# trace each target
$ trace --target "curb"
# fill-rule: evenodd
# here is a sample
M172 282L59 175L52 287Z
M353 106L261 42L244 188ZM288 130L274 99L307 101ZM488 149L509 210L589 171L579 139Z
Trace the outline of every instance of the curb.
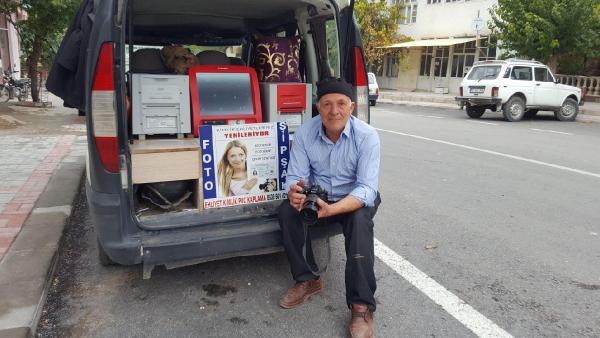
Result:
M24 223L20 232L0 263L0 337L34 337L46 298L56 263L57 254L63 230L71 215L73 202L79 193L85 170L85 158L80 155L68 155L53 174L47 186L36 202L34 208Z
M377 103L384 103L398 105L416 106L427 107L443 108L452 109L459 109L458 104L442 103L433 102L417 101L403 101L388 99L379 99ZM577 121L582 122L600 122L600 116L586 113L585 107L581 107L580 112L577 117Z

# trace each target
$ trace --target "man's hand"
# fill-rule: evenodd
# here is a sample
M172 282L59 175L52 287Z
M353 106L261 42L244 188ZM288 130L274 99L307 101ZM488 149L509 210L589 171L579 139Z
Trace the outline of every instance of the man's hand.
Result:
M288 198L292 207L293 207L297 210L300 211L306 198L306 195L302 193L304 184L304 179L302 179L296 184L294 184L290 185L290 188L288 192Z
M329 204L319 198L318 197L317 202L318 207L319 205L318 218L329 217L335 215L335 213L332 205Z

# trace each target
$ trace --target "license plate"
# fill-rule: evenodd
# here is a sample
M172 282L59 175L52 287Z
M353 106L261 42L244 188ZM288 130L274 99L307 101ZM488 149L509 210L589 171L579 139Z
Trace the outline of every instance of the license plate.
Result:
M480 94L484 92L484 88L470 88L470 93L476 94Z

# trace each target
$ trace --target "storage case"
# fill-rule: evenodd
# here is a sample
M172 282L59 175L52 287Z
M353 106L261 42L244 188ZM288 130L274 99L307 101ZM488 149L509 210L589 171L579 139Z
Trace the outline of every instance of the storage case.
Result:
M139 135L139 139L145 139L145 135L160 134L177 134L178 138L183 138L184 134L191 132L190 104L189 87L189 77L184 75L132 74L132 130L134 135Z
M260 84L263 113L265 122L285 122L288 126L290 133L293 133L298 126L312 118L312 85L305 83L268 83L264 82Z

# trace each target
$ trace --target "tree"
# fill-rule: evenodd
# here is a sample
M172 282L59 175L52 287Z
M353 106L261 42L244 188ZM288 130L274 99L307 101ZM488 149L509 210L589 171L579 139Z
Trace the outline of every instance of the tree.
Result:
M51 61L54 57L70 21L79 5L82 0L23 0L19 1L11 0L0 0L0 12L5 13L15 13L20 9L27 12L27 20L16 22L12 22L8 16L9 21L15 26L20 38L22 54L25 61L28 76L32 81L32 98L34 102L39 102L39 88L38 65L41 62L45 68L49 68Z
M498 0L498 4L490 8L491 20L489 26L492 31L498 38L500 47L508 51L508 57L517 55L536 59L547 63L554 72L557 68L559 57L569 54L582 56L583 58L600 56L600 0Z
M383 58L389 51L383 48L379 48L399 42L404 39L398 32L398 21L403 17L401 13L402 5L399 3L389 6L386 0L356 0L354 7L355 16L360 28L361 32L365 56L370 69L378 73L381 69L383 64Z

